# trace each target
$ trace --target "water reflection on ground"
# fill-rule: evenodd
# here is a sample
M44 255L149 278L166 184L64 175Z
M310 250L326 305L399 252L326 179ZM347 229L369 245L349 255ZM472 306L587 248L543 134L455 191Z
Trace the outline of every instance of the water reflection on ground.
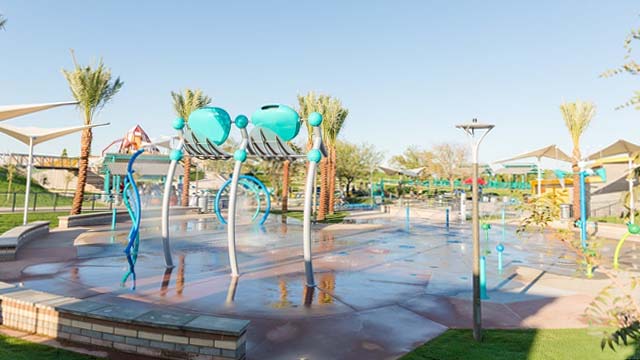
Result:
M249 312L269 316L287 316L300 311L315 315L345 311L354 308L397 301L422 293L451 296L468 292L470 287L471 255L470 232L465 224L454 224L449 229L415 218L407 229L403 219L372 219L365 222L383 224L384 228L373 230L324 231L318 226L314 231L314 251L317 289L311 294L304 284L302 254L302 229L299 223L287 224L274 216L263 228L247 224L239 226L237 240L241 278L230 278L226 247L226 228L213 218L189 219L171 222L172 245L175 269L165 269L159 235L160 229L155 222L145 223L141 230L141 243L137 266L138 279L136 292L121 287L119 280L128 267L122 250L126 240L126 229L113 231L100 229L84 234L76 241L78 258L64 263L42 264L29 267L23 271L24 281L45 288L91 289L98 296L126 296L198 311L239 314ZM482 239L482 253L487 257L487 281L489 289L509 290L523 285L513 281L511 268L524 266L559 275L581 276L575 255L557 242L549 241L540 234L517 239L513 228L493 227L488 240ZM504 272L498 272L495 247L499 241L504 244Z

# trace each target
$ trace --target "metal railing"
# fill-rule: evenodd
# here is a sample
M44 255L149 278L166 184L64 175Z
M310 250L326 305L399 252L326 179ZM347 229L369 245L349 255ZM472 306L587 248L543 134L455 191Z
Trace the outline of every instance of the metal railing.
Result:
M590 217L608 216L619 215L624 211L624 206L621 201L616 201L611 203L595 208L590 209Z
M73 200L73 193L31 192L29 200L29 211L54 211L67 210L71 209ZM0 194L0 212L16 212L21 211L24 207L25 196L24 192L5 192ZM83 210L91 211L103 209L110 209L111 205L106 196L99 194L85 194L83 201Z
M79 166L79 157L69 157L46 155L33 155L33 165L37 168L60 169L77 169ZM28 154L12 153L2 153L0 156L0 160L5 164L14 164L19 167L27 167L29 158Z

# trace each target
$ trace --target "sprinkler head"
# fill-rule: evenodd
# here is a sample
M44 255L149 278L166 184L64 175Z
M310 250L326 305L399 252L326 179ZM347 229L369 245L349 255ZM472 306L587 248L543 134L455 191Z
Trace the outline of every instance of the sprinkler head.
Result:
M628 224L628 232L635 235L640 233L640 225L632 224Z
M175 161L180 161L183 157L183 153L182 151L177 149L173 149L170 153L170 160Z
M179 117L173 121L172 126L175 130L181 130L183 129L185 125L185 121L183 118Z

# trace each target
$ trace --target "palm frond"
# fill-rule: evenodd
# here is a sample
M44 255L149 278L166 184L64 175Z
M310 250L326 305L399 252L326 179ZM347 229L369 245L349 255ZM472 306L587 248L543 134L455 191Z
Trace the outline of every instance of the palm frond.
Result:
M114 80L110 69L106 67L101 59L94 65L81 66L76 62L72 50L72 55L74 62L74 68L70 70L63 69L62 72L69 85L70 90L79 107L84 110L85 118L85 124L90 124L94 115L113 99L115 95L122 87L124 83L117 76Z
M4 30L6 26L7 20L1 13L0 15L0 29Z
M195 90L187 88L181 93L172 91L171 94L173 101L173 105L176 115L182 118L186 121L188 121L189 115L194 111L208 105L212 102L212 98L204 94L202 90L198 89Z
M569 131L572 141L574 149L574 160L579 162L580 152L580 139L588 127L595 113L595 105L590 102L577 101L575 102L565 102L560 105L560 109L566 126Z
M344 108L340 100L328 95L318 95L311 91L304 95L298 95L298 101L299 107L298 111L306 126L310 135L312 131L311 127L306 120L312 112L319 112L323 117L321 128L324 140L329 147L333 147L337 140L339 133L343 128L347 117L349 113L348 109Z

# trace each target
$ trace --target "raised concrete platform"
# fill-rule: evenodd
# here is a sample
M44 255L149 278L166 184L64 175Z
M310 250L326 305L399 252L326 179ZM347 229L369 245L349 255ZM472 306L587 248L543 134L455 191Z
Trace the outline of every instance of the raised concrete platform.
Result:
M72 343L89 344L102 348L113 349L128 353L167 359L244 359L246 351L246 332L250 321L172 311L167 311L142 307L130 308L36 291L0 282L0 301L1 325L27 332L67 341Z
M58 217L59 221L58 228L65 229L75 227L87 227L112 224L113 211L106 211L104 212L88 213L73 215L62 216ZM170 216L184 215L186 214L198 212L198 207L172 207L170 210ZM161 213L160 208L143 209L143 218L159 217ZM116 213L116 222L128 221L130 219L126 209L118 209Z
M7 261L14 260L16 256L16 253L19 249L22 246L33 239L46 236L49 232L49 221L38 221L13 228L0 235L0 261Z

